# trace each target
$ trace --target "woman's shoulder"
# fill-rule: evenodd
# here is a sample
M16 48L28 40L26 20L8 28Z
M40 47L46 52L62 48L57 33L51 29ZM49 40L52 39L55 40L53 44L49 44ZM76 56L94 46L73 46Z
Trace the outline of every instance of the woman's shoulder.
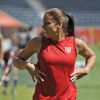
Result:
M79 38L75 37L75 41L77 46L83 45L87 43L83 40Z
M41 43L42 37L40 36L36 37L35 37L30 40L32 43Z
M78 49L79 52L80 50L83 51L84 49L88 48L88 47L87 43L83 40L79 38L75 38L76 45Z
M27 47L31 49L33 48L35 51L39 51L39 50L41 47L41 39L42 41L41 37L37 37L30 39L28 42L26 47Z

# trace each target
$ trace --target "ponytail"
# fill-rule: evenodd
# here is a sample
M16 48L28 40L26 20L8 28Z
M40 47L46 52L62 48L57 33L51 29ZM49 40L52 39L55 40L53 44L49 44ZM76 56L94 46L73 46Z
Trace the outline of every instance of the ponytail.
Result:
M67 24L68 27L67 28L68 36L75 36L74 31L74 20L72 15L68 14L65 16L67 16L69 20L68 21L68 26Z

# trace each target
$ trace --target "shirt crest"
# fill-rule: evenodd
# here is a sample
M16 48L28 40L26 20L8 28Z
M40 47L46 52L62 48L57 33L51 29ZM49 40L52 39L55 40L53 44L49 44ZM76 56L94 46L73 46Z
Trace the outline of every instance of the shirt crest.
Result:
M70 47L65 47L65 51L69 54L71 53L71 49L73 48Z

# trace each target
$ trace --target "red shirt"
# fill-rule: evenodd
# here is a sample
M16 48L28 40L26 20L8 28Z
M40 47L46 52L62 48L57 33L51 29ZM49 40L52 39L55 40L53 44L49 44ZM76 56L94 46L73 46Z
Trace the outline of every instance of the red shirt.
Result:
M39 54L38 59L40 66L40 70L44 72L46 74L45 78L43 75L44 81L45 82L38 83L36 84L36 88L35 93L33 97L33 100L75 100L76 96L76 88L74 84L73 86L71 82L70 81L70 75L74 70L74 66L76 58L75 43L75 37L67 37L63 40L59 42L56 41L49 38L47 38L43 37L42 46Z

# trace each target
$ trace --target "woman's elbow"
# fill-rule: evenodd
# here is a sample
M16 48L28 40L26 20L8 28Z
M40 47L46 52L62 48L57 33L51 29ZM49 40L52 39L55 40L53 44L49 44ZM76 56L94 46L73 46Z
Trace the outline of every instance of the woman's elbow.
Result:
M92 65L95 65L96 61L96 54L94 53L91 57L92 61L94 64Z
M95 63L96 61L96 54L94 54L93 56Z
M17 59L19 58L15 57L13 59L13 63L14 67L19 68L17 69L21 69L18 67L18 63Z

